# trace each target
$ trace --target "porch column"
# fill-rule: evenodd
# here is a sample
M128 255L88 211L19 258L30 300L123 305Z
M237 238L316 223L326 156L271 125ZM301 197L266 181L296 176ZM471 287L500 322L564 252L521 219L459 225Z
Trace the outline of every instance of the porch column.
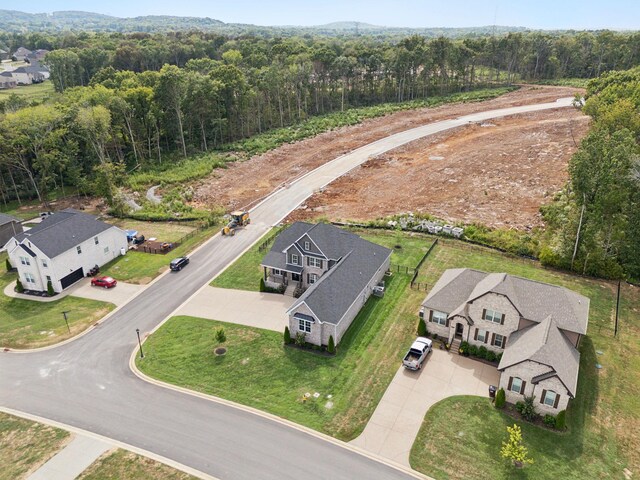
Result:
M264 280L266 283L267 279L267 267L265 266L263 266L264 274Z

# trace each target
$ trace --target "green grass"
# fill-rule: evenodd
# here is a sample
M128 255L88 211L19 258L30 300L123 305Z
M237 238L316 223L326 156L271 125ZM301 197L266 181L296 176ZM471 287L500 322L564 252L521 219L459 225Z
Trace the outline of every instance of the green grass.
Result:
M161 273L168 269L169 262L174 258L185 255L216 233L219 227L214 225L210 228L196 232L172 251L166 254L156 254L146 253L139 251L130 251L124 256L120 256L101 268L101 274L113 277L120 281L138 284L147 284Z
M0 102L12 95L16 95L22 97L28 101L41 101L50 98L55 92L53 82L49 81L44 81L44 82L37 84L19 86L11 89L4 90L0 90Z
M3 291L6 286L17 278L16 273L6 273L5 266L6 252L0 255L0 271L4 272L0 276L0 310L2 314L0 325L0 346L14 348L34 348L54 344L76 335L104 316L114 308L113 304L98 301L67 296L59 300L51 302L40 302L33 300L16 299L4 295ZM61 311L68 311L69 333Z
M263 410L345 440L353 439L362 431L398 367L402 357L415 332L418 307L425 293L408 289L409 275L395 275L390 279L384 299L371 297L354 321L342 341L335 357L325 357L283 346L281 333L189 317L173 317L145 342L145 357L136 364L144 373L160 380L221 397ZM216 347L215 331L222 326L226 329L228 354L218 358L212 351ZM320 398L302 402L302 396L306 393L320 392ZM332 408L326 408L329 401L333 402Z
M106 453L84 471L78 478L78 480L132 479L141 480L197 480L192 476L156 461L119 448L118 450Z
M620 318L620 333L616 339L613 335L613 321L615 309L615 285L605 281L581 277L541 268L538 263L512 258L480 248L471 248L458 242L449 241L436 247L421 273L432 284L446 268L472 267L495 272L504 272L567 287L589 297L591 301L588 335L581 343L581 367L577 394L568 411L569 432L564 434L555 433L528 424L522 425L525 442L536 463L515 474L499 457L500 442L506 438L506 424L512 424L513 420L496 411L483 399L459 397L444 400L428 412L411 454L411 464L415 469L439 479L562 478L622 478L622 469L627 465L632 472L640 469L640 441L637 433L640 428L640 330L638 313L640 309L640 293L638 287L624 286L622 296ZM596 361L604 366L600 371L595 369Z
M533 84L545 85L560 86L564 86L580 88L586 88L590 78L562 78L560 79L551 79L535 81L529 81L526 83Z
M24 477L30 472L42 465L54 455L63 447L69 436L69 432L30 421L0 412L0 465L0 480L13 480Z
M140 235L144 235L146 239L155 238L159 241L172 242L176 242L187 234L192 232L197 229L198 224L193 222L151 222L128 219L121 219L113 218L105 221L124 230L137 230Z
M0 204L0 212L13 216L22 220L26 220L38 217L40 212L47 210L45 207L43 207L40 201L36 199L30 199L24 200L24 199L20 202L14 200L9 202ZM60 188L50 192L47 197L49 201L54 201L65 196Z

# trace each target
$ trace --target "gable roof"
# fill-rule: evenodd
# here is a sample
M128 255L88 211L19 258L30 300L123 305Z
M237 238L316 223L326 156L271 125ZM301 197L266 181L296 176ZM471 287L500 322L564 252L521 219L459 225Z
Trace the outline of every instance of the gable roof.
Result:
M552 317L548 316L540 323L515 332L509 336L509 346L505 350L498 367L500 371L528 360L549 366L552 370L533 379L535 384L556 374L572 396L575 396L577 386L580 355L578 351L560 329Z
M324 323L338 324L376 273L385 263L391 254L391 250L363 239L356 235L342 230L331 225L323 225L320 237L322 242L332 238L336 245L325 244L330 247L334 253L340 252L341 259L315 283L289 308L288 312L292 311L302 303L306 303L309 308L322 317L317 319ZM328 232L331 228L335 232Z
M36 226L25 232L18 234L15 238L20 242L27 240L34 245L48 257L53 258L106 230L116 227L101 221L91 215L72 209L65 209L49 216Z
M541 322L549 316L553 317L559 328L585 335L587 329L590 299L565 288L502 273L488 273L470 269L452 269L444 272L422 303L425 307L450 313L458 309L462 303L471 302L488 293L494 293L506 296L520 313L523 318L537 322Z
M7 223L16 222L20 223L20 220L12 216L2 213L0 213L0 226L7 224Z

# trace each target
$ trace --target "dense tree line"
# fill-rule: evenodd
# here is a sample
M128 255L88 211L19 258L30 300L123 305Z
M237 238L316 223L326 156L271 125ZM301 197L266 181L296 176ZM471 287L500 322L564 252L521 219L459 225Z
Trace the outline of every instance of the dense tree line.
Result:
M624 275L640 280L640 114L640 67L629 70L609 72L594 80L590 81L584 111L594 119L591 130L570 162L570 182L564 193L551 205L543 210L550 229L551 235L548 246L544 248L541 257L544 262L588 274L617 278Z

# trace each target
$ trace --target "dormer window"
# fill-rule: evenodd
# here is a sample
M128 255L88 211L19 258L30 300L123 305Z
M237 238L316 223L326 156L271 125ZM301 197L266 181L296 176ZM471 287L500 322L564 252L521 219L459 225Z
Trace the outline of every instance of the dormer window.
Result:
M304 243L304 247L305 251L309 251L310 249L310 242L306 241Z

